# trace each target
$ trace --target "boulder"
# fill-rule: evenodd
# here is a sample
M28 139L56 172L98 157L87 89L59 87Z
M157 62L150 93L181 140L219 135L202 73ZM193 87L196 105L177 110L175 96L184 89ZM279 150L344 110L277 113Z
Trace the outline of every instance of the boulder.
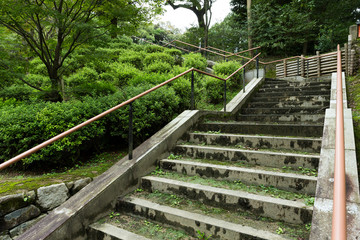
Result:
M81 179L74 182L74 185L72 189L71 188L71 193L74 194L81 190L83 188L92 181L91 178L88 177L88 178Z
M28 203L24 201L24 195L22 194L13 194L15 195L10 195L2 197L0 197L0 217L3 216L8 213L12 212L16 210L24 207L28 205Z
M4 216L3 221L3 222L0 227L1 228L0 230L5 230L10 229L23 223L34 218L38 217L41 213L40 209L33 205L23 208L19 209Z
M69 197L69 191L65 184L61 183L62 184L57 184L44 187L40 187L37 191L37 203L41 208L44 211L48 211L53 209L57 207L66 201Z
M44 215L41 215L35 219L33 219L29 221L25 222L14 228L10 230L10 234L11 238L16 239L16 237L20 235L36 223L41 219L45 217L46 215L47 214L42 214Z

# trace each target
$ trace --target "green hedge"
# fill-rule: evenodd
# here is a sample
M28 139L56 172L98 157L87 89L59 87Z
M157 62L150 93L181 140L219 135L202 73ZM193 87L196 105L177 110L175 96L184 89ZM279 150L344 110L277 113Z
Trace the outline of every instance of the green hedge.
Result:
M129 98L138 94L152 86L145 84L140 87L126 87L126 96L120 92L104 97L94 98L87 97L82 101L73 101L61 103L42 103L17 105L2 105L0 113L0 162L5 161L82 122L120 103ZM115 112L52 144L23 160L22 163L24 168L31 166L55 168L56 167L74 164L82 152L89 152L107 147L109 137L117 137L120 141L117 145L126 145L128 128L128 108L124 107ZM172 88L165 87L147 95L134 103L134 133L135 141L141 142L158 130L165 124L170 121L179 110L179 99Z

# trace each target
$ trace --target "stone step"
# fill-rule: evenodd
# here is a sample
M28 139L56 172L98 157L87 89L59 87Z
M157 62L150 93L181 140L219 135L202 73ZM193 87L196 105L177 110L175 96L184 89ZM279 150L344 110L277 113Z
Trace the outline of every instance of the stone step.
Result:
M302 202L289 200L254 194L242 191L237 191L186 182L169 179L150 176L142 177L142 188L150 192L158 191L159 192L174 194L187 197L187 198L199 201L209 205L235 211L238 209L251 212L261 216L296 224L307 223L311 221L312 215L312 207L306 205Z
M244 147L260 149L285 149L294 151L302 151L307 152L320 153L321 145L321 138L312 138L286 137L264 136L249 135L231 134L221 133L223 134L199 133L189 133L189 137L187 141L197 144L205 143L208 145L212 145L231 146L240 145Z
M202 159L208 159L220 161L240 161L252 165L258 165L262 166L278 168L289 167L296 168L300 167L312 169L317 169L319 162L319 155L310 155L302 154L288 153L265 151L246 150L244 149L229 148L213 146L185 145L177 145L173 151L177 155L186 156L191 158Z
M107 223L95 223L89 226L89 234L88 239L91 240L98 240L102 239L107 240L149 240L149 239L131 232L125 230Z
M326 108L324 107L281 107L273 108L275 107L269 108L259 108L261 107L255 108L248 107L246 108L241 109L240 113L243 114L291 114L295 113L302 114L320 114L318 113L324 114Z
M287 239L280 235L267 231L261 230L246 226L199 214L159 204L142 199L130 197L120 201L117 204L117 208L122 211L128 211L138 215L152 219L156 221L175 226L186 230L191 235L195 236L198 231L205 234L207 236L211 236L217 239L239 240L242 239L263 239L274 240Z
M160 161L160 167L164 169L179 172L191 176L197 176L217 179L217 180L240 181L247 185L255 185L274 186L274 187L282 190L306 194L314 196L316 186L317 178L312 176L290 173L286 173L249 168L226 166L213 164L179 160L174 160L164 159Z
M287 108L329 108L329 101L283 101L279 102L279 101L270 102L266 101L268 102L249 102L247 105L248 108L282 108L280 107Z
M265 81L265 83L260 87L263 88L267 88L274 89L272 88L290 87L299 87L320 86L329 87L330 90L331 84L330 80L329 82L283 82L273 83Z
M324 101L329 103L330 99L330 94L317 95L309 96L282 96L275 94L271 94L273 95L265 96L255 96L251 98L251 102L282 102L295 101L299 102L306 101Z
M266 93L273 92L289 92L287 93L294 92L306 92L321 91L325 91L330 92L330 86L291 86L285 87L287 86L283 86L279 87L272 87L267 88L261 87L258 91L259 93L266 92Z
M248 134L260 134L280 136L287 136L310 137L321 137L323 133L323 124L317 123L291 123L283 123L275 124L271 123L249 122L205 122L207 123L202 123L197 126L196 130L204 132L212 131L215 132L227 133Z
M283 122L312 122L316 123L317 122L321 123L323 122L325 117L324 114L297 114L293 113L295 114L285 114L287 115L279 114L252 114L254 115L246 114L247 115L238 114L236 118L237 121L243 121L250 122L248 121L261 122L272 122L276 124L276 123Z
M311 90L307 91L291 91L273 92L258 92L254 95L257 97L281 96L282 97L301 96L312 96L325 95L330 96L330 91L328 90L320 91L322 90L317 91Z

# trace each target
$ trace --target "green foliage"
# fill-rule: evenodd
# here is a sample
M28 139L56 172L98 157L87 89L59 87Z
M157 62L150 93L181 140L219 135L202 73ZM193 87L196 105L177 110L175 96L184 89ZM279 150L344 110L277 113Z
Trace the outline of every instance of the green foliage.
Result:
M198 69L201 70L205 70L207 66L207 62L206 58L205 58L198 53L189 53L191 54L184 55L184 66L188 69L193 67Z
M68 78L66 79L69 86L70 87L78 86L79 85L83 83L96 82L98 79L98 73L93 69L88 67L84 67L84 68L79 69L76 73L72 75Z
M155 62L148 65L145 69L145 71L149 72L160 73L167 73L171 71L172 67L169 63L165 62L162 62L158 61L160 62Z
M222 76L224 78L228 77L242 66L239 62L233 61L230 61L226 62L222 62L215 65L214 64L213 70L214 68L214 74L218 76ZM243 70L240 70L240 71L227 81L227 87L231 88L232 87L239 84L242 78L242 74Z
M146 45L144 49L146 51L144 52L151 53L155 53L162 52L166 49L163 47L155 45L149 45L151 44L147 45Z
M100 81L96 81L94 82L85 82L73 88L71 92L72 96L78 99L82 99L83 97L88 96L95 97L104 96L115 93L117 89L112 83Z
M131 64L140 70L143 69L143 60L145 57L145 52L132 50L126 50L120 55L119 60L120 63L126 63Z
M206 79L205 77L205 82L204 86L206 91L206 96L209 102L213 104L215 104L219 103L223 100L224 86L224 82L221 80L209 77L207 77Z
M121 63L115 62L110 65L110 69L109 74L111 74L115 80L116 85L120 87L123 86L127 85L130 80L134 78L140 74L140 71L132 65L128 63Z
M11 85L11 86L3 88L4 89L0 90L0 98L7 99L16 99L21 101L25 100L29 100L31 95L34 91L33 89L26 85Z
M165 53L158 53L157 52L153 53L147 54L144 60L144 64L147 66L154 63L159 62L164 62L169 64L172 66L173 66L175 62L174 57L169 54Z

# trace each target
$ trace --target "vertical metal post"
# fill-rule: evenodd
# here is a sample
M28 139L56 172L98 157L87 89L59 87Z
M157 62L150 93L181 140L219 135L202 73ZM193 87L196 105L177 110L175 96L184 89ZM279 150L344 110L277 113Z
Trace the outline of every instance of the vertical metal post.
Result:
M299 61L299 57L297 60L297 76L300 76L300 70Z
M320 52L318 51L316 51L317 59L316 57L317 71L317 76L320 77L321 75L321 65Z
M259 78L259 56L257 56L256 61L256 77Z
M132 101L129 105L129 131L128 135L129 145L129 152L128 157L130 161L133 157L133 112Z
M195 109L194 94L194 71L192 71L191 80L191 110L194 110Z
M224 114L226 111L226 81L224 81Z
M307 60L307 78L309 78L309 60Z
M284 73L284 77L287 77L287 64L286 60L283 60L283 65Z
M243 92L245 92L245 79L246 71L246 67L244 67L243 70ZM243 63L244 65L244 60Z
M264 63L264 75L263 75L265 79L266 77L266 65Z

